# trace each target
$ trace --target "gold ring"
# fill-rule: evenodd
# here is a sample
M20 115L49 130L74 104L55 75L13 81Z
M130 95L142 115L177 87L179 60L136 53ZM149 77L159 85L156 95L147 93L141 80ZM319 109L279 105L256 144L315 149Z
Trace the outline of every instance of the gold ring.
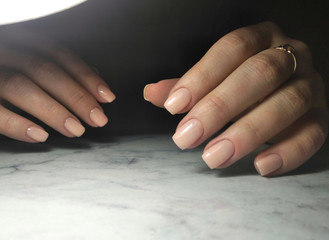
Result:
M288 44L283 44L285 45L281 45L277 47L274 48L277 49L282 50L289 53L293 58L294 62L294 66L293 73L295 73L297 66L297 62L295 54L296 54L296 51L294 47Z

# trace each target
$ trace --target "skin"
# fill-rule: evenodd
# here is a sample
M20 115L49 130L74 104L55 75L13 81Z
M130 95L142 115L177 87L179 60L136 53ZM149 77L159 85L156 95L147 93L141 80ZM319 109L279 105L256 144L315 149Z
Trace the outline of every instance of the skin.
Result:
M169 108L167 103L176 91L184 89L185 94L185 102L176 101L176 110L169 109L171 113L188 113L178 125L178 131L192 120L197 125L199 137L192 142L185 142L184 148L194 148L211 137L229 122L235 121L229 128L209 142L205 148L205 154L220 142L229 143L231 147L221 149L221 153L232 151L221 163L213 168L226 168L256 149L262 144L269 141L274 144L258 154L255 160L255 167L262 176L274 176L293 170L305 162L323 145L328 133L328 110L326 105L323 81L320 75L313 69L310 50L303 42L288 38L281 31L278 26L270 22L266 22L233 31L216 42L199 62L194 65L185 75L178 79L169 79L147 85L144 90L145 98L156 106ZM68 50L49 40L31 33L24 33L24 42L14 42L23 31L7 32L2 35L0 46L0 98L39 119L65 136L70 137L80 136L84 130L80 128L73 134L66 126L68 118L75 121L75 126L80 124L80 119L92 127L104 126L107 120L99 104L113 101L115 97L108 86L101 77L81 60ZM37 140L27 133L30 128L45 131L42 127L0 105L0 133L14 139L32 143L46 140L46 135ZM291 44L296 49L297 69L293 74L294 62L290 53L272 48L285 43ZM216 157L223 158L223 154L216 153L211 156L216 163ZM98 109L97 119L90 117L94 109ZM105 92L104 96L99 90L100 85Z

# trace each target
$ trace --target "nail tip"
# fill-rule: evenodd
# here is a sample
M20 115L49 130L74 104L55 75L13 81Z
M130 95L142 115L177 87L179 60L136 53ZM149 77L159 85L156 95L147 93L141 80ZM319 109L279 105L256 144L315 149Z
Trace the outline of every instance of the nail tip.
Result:
M215 144L208 149L202 155L203 159L210 169L219 169L226 163L231 159L234 154L234 145L228 140L223 140L216 144Z
M107 87L102 85L98 87L98 91L99 95L103 98L102 99L109 103L112 103L116 98L115 94Z
M185 88L180 88L171 94L166 101L164 105L167 110L173 115L185 109L189 104L191 102L192 96L189 90Z
M151 84L148 84L144 87L143 92L143 96L144 100L150 102L150 101L147 97L146 91L147 89Z
M184 146L175 139L175 136L173 136L172 139L176 146L181 150L185 150L187 148Z
M164 103L164 107L171 115L175 115L176 113L172 108L171 110L170 104L168 107L168 104Z
M268 177L272 175L273 173L281 168L283 163L281 156L277 154L271 154L263 158L256 160L255 159L254 165L257 172L263 177Z

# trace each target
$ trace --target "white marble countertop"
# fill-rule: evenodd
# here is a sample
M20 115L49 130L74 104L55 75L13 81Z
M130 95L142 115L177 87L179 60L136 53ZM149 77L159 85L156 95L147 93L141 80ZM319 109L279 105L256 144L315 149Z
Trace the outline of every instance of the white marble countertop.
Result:
M210 171L201 160L201 147L195 150L183 152L178 149L167 135L159 136L141 136L115 137L101 140L84 138L72 140L63 138L52 140L45 144L32 145L10 141L2 141L0 147L0 240L62 240L155 239L159 240L188 239L326 239L329 235L329 159L328 147L324 147L320 153L315 156L312 162L293 174L270 179L259 177L253 167L251 155L229 169Z

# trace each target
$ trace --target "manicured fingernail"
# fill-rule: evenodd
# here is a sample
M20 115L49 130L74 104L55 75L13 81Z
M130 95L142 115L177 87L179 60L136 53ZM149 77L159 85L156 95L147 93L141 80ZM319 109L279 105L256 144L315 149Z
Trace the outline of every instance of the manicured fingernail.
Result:
M173 115L183 110L190 102L192 98L191 94L189 90L185 88L180 88L170 95L169 97L164 104L164 107Z
M116 97L111 91L109 88L103 85L102 85L98 87L98 92L101 97L105 100L110 103L114 101Z
M108 119L102 111L98 108L93 108L95 109L91 110L90 114L90 118L97 126L102 127L108 122Z
M72 118L67 118L64 124L64 127L73 135L77 137L79 137L84 133L85 129L78 121Z
M47 139L49 135L48 133L40 128L34 127L29 127L27 130L27 135L34 140L38 142L45 142Z
M257 159L255 162L255 167L258 172L261 176L266 176L272 173L277 170L282 166L283 162L281 157L277 154L272 154L260 159Z
M203 132L204 132L203 127L200 121L195 119L191 119L193 120L190 120L182 126L177 130L173 137L173 139L176 145L183 150L189 147L193 144L202 136Z
M231 141L227 140L223 140L219 142L212 146L203 153L202 157L205 162L209 167L211 169L217 168L227 161L227 160L231 158L234 153L235 149L233 144Z
M146 101L150 101L149 100L146 93L147 92L147 88L153 84L149 84L145 86L143 92L143 96Z

